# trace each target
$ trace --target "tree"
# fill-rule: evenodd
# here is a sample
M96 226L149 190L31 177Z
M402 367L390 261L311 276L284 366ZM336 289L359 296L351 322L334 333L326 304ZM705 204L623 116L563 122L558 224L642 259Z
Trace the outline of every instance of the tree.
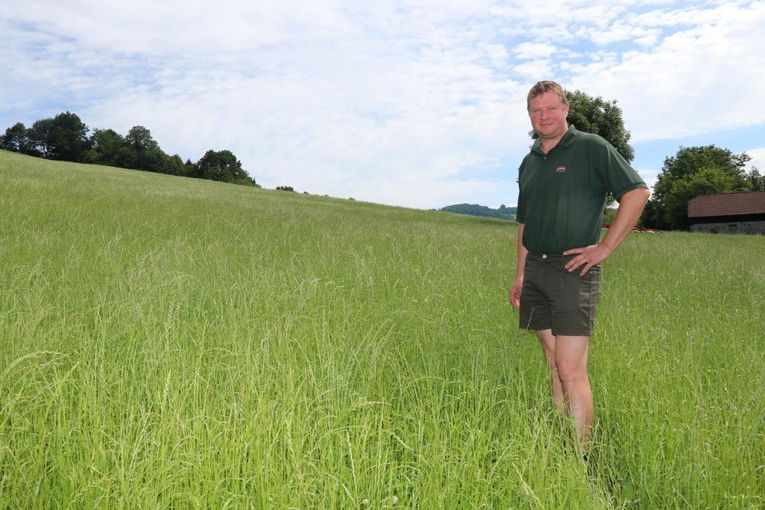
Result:
M622 111L617 105L617 100L607 101L598 96L594 98L578 90L566 93L570 106L567 121L569 125L574 125L578 130L599 135L609 142L626 161L631 162L634 158L634 151L629 142L631 136L630 132L625 129L622 117Z
M125 140L132 148L138 152L144 152L159 149L159 145L153 138L149 129L142 126L134 126L129 131L125 139Z
M654 187L652 198L641 219L641 223L649 227L676 229L688 229L691 225L687 215L687 204L690 199L698 195L745 191L752 190L752 184L743 168L750 159L745 153L733 154L730 150L710 145L687 148L681 148L675 156L666 158L662 170Z
M663 224L658 218L658 213L656 209L655 201L653 199L649 199L646 203L639 219L638 224L645 227L654 228L659 228Z
M752 184L752 191L765 191L765 176L761 175L756 167L753 166L748 176L749 179Z
M84 161L87 163L91 163L126 168L135 168L136 164L135 152L128 144L123 136L111 129L102 130L96 129L91 137L91 149L85 154Z
M28 131L30 146L30 154L45 158L49 158L53 155L55 151L52 132L53 130L53 119L49 118L35 121L32 126Z
M89 129L76 114L67 112L59 114L55 117L36 121L27 132L30 144L29 153L51 159L69 161L82 161L89 147L90 143L87 134Z
M78 162L82 160L89 147L88 133L89 129L76 114L68 112L58 114L53 120L51 131L51 140L53 152L51 156L53 159Z
M255 184L254 180L250 178L246 171L242 168L241 163L232 152L228 150L218 151L208 150L196 165L196 177L213 180L241 184Z
M0 148L7 150L28 154L33 153L33 148L27 128L23 124L19 122L7 129L4 135L0 137Z
M161 151L158 151L162 154L160 163L156 171L163 173L174 175L186 175L186 169L183 161L180 156L176 154L171 156Z
M578 91L566 91L566 97L570 106L567 123L574 126L580 131L597 134L609 142L626 161L631 162L634 158L634 150L629 144L631 133L625 129L622 117L622 111L617 105L616 100L607 101L598 96L594 98L583 92ZM538 137L532 130L530 134L534 140Z
M258 186L242 167L234 154L229 151L208 151L198 163L184 162L179 155L167 155L160 147L146 127L134 125L125 137L111 129L96 129L91 137L87 136L89 129L76 114L66 112L51 118L38 120L28 129L21 123L13 124L0 138L0 149L11 150L45 158L105 165L230 182Z
M131 168L161 173L182 174L182 160L178 166L175 161L171 161L171 157L166 154L160 149L159 145L153 138L149 129L142 126L134 126L130 130L125 138L126 143L134 153L134 164Z
M194 177L198 176L198 168L196 163L191 162L188 158L183 165L183 174L190 177Z

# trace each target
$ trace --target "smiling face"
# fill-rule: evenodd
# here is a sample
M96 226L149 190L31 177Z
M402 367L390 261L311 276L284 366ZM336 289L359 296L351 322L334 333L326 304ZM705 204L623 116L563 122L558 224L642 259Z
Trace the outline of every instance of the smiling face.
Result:
M528 111L531 121L532 127L537 135L542 139L543 145L554 145L565 134L568 129L566 118L569 112L569 105L563 102L560 96L553 92L545 92L529 99L528 104Z

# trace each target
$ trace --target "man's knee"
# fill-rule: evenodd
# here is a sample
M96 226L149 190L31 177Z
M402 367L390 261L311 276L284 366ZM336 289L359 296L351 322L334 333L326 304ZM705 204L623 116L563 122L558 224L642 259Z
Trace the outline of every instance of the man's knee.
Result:
M579 383L578 382L587 378L586 364L582 364L578 360L556 359L555 364L558 376L562 383L567 385Z

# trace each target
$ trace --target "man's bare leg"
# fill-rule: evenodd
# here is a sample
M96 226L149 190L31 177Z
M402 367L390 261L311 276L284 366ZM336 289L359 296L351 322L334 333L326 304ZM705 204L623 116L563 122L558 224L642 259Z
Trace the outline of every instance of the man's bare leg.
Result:
M589 342L590 338L583 336L564 336L560 335L555 337L554 362L561 385L564 399L568 405L568 410L575 421L578 438L582 446L587 450L593 418L593 397L587 373L587 363Z
M559 414L564 415L565 409L564 395L562 386L556 366L556 338L549 329L545 330L537 331L543 350L549 371L552 396L554 404Z

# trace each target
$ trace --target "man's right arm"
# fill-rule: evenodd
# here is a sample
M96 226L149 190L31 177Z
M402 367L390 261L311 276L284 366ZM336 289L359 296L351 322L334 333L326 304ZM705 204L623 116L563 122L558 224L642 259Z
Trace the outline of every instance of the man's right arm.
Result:
M509 292L509 298L512 305L517 311L520 306L520 299L524 276L526 255L528 251L523 244L522 240L523 236L524 224L519 223L516 242L517 246L517 256L515 276L514 281Z

